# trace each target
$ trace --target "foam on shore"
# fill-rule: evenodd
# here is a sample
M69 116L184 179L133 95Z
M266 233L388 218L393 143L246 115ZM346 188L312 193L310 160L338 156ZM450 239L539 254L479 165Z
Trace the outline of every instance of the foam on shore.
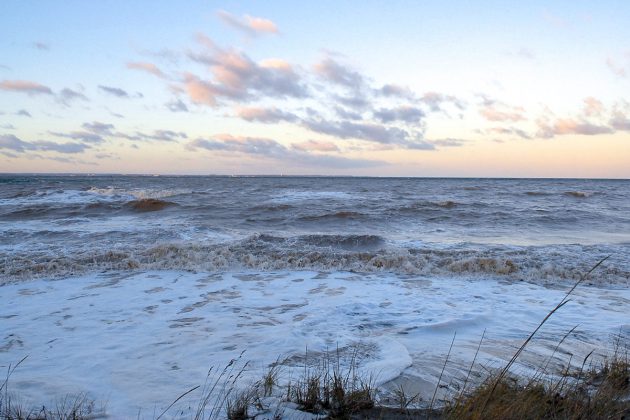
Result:
M244 359L250 362L241 382L245 384L260 378L269 365L285 357L289 368L301 373L306 352L313 357L327 351L360 351L360 370L371 373L385 392L393 379L412 378L411 383L435 384L454 333L458 333L443 383L461 378L468 369L483 330L487 333L478 358L479 365L498 366L508 361L514 350L554 305L564 296L565 291L518 281L510 284L491 279L450 278L371 274L280 271L276 272L193 273L178 271L152 271L144 272L111 272L54 281L40 280L0 287L2 334L0 338L0 368L28 357L10 379L10 390L38 405L69 393L87 392L90 397L105 402L111 416L152 417L185 391L204 382L209 367L221 368L245 349ZM609 347L611 334L630 334L627 312L630 302L630 292L627 288L579 287L571 302L554 315L525 353L516 368L528 373L550 357L559 339L577 324L579 329L564 342L549 366L555 369L569 350L577 361L592 350L601 355ZM192 393L179 407L195 406L199 395Z

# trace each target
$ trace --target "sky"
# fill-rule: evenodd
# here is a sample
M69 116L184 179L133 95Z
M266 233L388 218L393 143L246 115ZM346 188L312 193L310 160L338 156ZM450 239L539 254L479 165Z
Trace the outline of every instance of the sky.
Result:
M0 172L283 175L630 178L630 1L519 1L318 1L314 2L266 1L35 1L3 0L0 4Z

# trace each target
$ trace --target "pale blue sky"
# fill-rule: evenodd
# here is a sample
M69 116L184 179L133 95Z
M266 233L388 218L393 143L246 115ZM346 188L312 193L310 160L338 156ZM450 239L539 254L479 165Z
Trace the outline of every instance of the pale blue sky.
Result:
M0 5L0 166L1 172L279 173L444 176L585 176L630 177L630 2L622 1L482 1L307 2L125 1L6 1ZM397 85L397 93L385 93L385 85Z

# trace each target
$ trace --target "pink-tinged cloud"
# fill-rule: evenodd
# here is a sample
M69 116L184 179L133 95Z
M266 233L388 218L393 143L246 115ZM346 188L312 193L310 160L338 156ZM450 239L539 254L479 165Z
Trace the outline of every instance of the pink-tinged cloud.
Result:
M609 134L614 133L614 129L611 126L594 124L585 120L577 120L570 118L560 118L551 123L545 120L539 120L538 123L539 129L538 136L544 138L552 138L557 135L586 135L590 136L604 134Z
M275 23L268 19L246 15L241 18L239 18L221 9L217 14L222 21L232 27L250 36L257 36L265 34L278 34L278 29Z
M193 75L187 74L185 90L189 93L193 102L215 106L219 97L234 100L244 100L255 99L261 96L280 98L291 97L304 97L308 96L307 88L303 84L300 76L287 61L279 59L269 59L256 62L243 53L234 49L224 50L213 45L201 53L189 53L190 58L199 63L208 65L213 77L212 81L204 81Z
M191 74L187 74L185 77L184 87L192 102L196 104L201 104L213 107L217 106L217 89L213 84L202 80Z
M125 66L129 69L143 71L151 74L161 78L165 77L164 73L158 68L155 64L147 62L130 62Z
M588 97L584 99L584 115L588 117L596 117L601 115L604 110L604 106L601 101L593 97Z
M508 121L515 122L524 120L525 118L523 114L525 110L521 107L513 107L503 104L495 103L495 104L483 106L479 111L479 112L486 120L496 122L503 122Z
M294 143L290 146L295 150L306 152L316 151L319 152L338 152L340 149L333 142L326 141L309 140L304 142L298 143Z
M24 93L28 95L37 95L42 94L51 95L53 94L52 90L48 87L44 85L35 82L22 80L5 80L0 83L0 90L17 92Z

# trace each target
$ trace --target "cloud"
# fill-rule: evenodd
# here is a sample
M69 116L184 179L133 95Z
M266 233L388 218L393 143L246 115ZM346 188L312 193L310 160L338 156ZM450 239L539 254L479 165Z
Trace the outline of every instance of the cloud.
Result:
M32 117L32 116L27 110L21 109L15 113L15 115L27 117Z
M594 124L585 120L578 120L570 118L561 118L552 122L542 119L537 122L539 129L538 136L544 138L552 138L557 135L567 135L571 134L592 136L602 134L609 134L614 132L614 129L605 125Z
M170 130L163 130L159 129L154 131L151 133L146 133L137 131L133 134L128 134L120 132L112 133L112 137L122 138L135 141L153 141L176 142L181 139L187 139L188 137L186 133L182 132L178 132Z
M394 84L386 84L376 91L381 95L387 97L396 97L406 99L414 99L415 95L412 90L407 87L402 86Z
M245 120L266 123L277 123L283 121L293 122L298 119L296 115L288 112L283 111L276 107L266 108L252 107L237 108L236 113L239 117Z
M533 137L529 134L523 130L515 127L494 127L486 130L486 132L495 134L504 135L514 135L524 139L532 139Z
M533 52L533 51L528 48L524 47L521 47L513 53L516 56L523 59L529 60L533 60L536 58L534 53Z
M223 153L234 153L255 156L260 156L293 164L332 168L352 168L382 166L389 163L376 160L355 159L325 154L310 154L304 149L294 148L290 149L272 139L235 136L227 134L218 134L209 139L197 138L186 145L187 149L193 151L201 149Z
M493 104L484 106L478 111L486 120L496 122L503 122L508 121L515 122L525 120L524 114L525 110L521 107L514 107L498 102L494 102Z
M590 117L597 117L601 116L602 112L604 111L604 107L603 103L599 100L593 97L588 97L584 99L584 110L583 112L585 116Z
M8 124L4 124L0 125L0 127L1 129L14 130L15 128L16 127L11 124L7 123Z
M120 88L101 85L98 85L98 88L104 92L111 95L121 98L129 98L130 96L127 91L124 90Z
M335 121L329 121L321 119L309 119L303 121L303 125L307 128L315 132L329 135L343 139L356 139L379 143L381 144L396 145L411 149L433 150L435 147L431 144L423 140L418 132L413 134L406 130L396 127L391 127L369 122Z
M218 17L225 23L234 28L250 36L258 36L266 34L278 34L278 29L275 23L268 19L246 15L241 18L239 18L223 10L217 12Z
M168 109L173 112L189 112L188 108L184 102L179 99L175 99L165 104Z
M374 112L374 116L382 122L385 123L399 121L415 124L420 122L425 115L421 109L408 105L402 105L397 107L388 109L382 108L379 110Z
M76 100L88 101L88 99L85 95L81 93L68 88L63 88L57 95L57 100L61 103L67 106L73 101Z
M272 139L235 136L227 134L219 134L210 139L199 138L187 143L186 148L190 150L194 150L200 148L213 151L234 152L249 154L271 156L277 156L284 155L287 150L285 146Z
M42 42L35 42L31 45L36 49L37 49L41 51L46 51L50 50L50 46L48 43Z
M309 140L304 142L298 143L294 143L290 146L296 150L306 152L316 151L319 152L338 152L340 149L334 143L326 141Z
M88 149L92 146L81 143L59 143L48 141L41 141L27 142L20 139L14 135L0 135L0 149L7 149L19 153L24 153L28 151L52 151L60 153L71 154L80 153Z
M129 69L143 71L161 78L165 78L165 75L155 64L147 62L128 62L125 66Z
M610 121L610 125L616 130L622 131L626 131L630 132L630 117L626 114L619 110L615 110L612 114L612 117Z
M115 128L113 124L106 123L102 123L95 120L94 122L82 124L82 127L90 132L105 136L113 135L112 130Z
M432 112L436 112L443 111L443 107L447 105L453 106L459 110L464 110L465 106L464 102L454 96L441 93L437 92L425 92L419 101L429 107Z
M102 143L106 140L99 134L93 132L85 131L74 131L65 133L63 132L59 132L49 131L48 133L54 136L63 138L67 138L80 141L86 143Z
M349 68L341 64L330 57L326 57L321 61L314 65L314 70L317 75L323 79L336 84L355 90L361 89L364 85L365 81L362 75L356 71Z
M262 97L285 98L303 98L308 96L308 92L297 72L288 62L278 59L269 59L255 62L244 53L234 50L225 50L217 47L213 47L201 53L189 53L189 57L194 61L203 64L208 65L213 76L213 80L204 80L197 76L190 73L184 75L184 88L193 102L214 107L218 105L218 99L222 98L241 101L252 100Z
M49 87L35 82L22 80L5 80L0 83L0 90L10 91L24 93L30 96L38 95L42 94L47 95L52 95L53 93Z
M628 74L625 68L622 66L617 65L610 57L606 61L607 66L611 72L612 72L617 76L621 78L626 78Z
M430 143L436 146L443 147L460 147L464 145L467 141L467 140L460 139L454 138L443 138L445 139L441 139L431 140Z
M360 113L348 110L342 107L338 106L334 108L335 114L341 118L347 120L362 120L363 118L361 114Z

